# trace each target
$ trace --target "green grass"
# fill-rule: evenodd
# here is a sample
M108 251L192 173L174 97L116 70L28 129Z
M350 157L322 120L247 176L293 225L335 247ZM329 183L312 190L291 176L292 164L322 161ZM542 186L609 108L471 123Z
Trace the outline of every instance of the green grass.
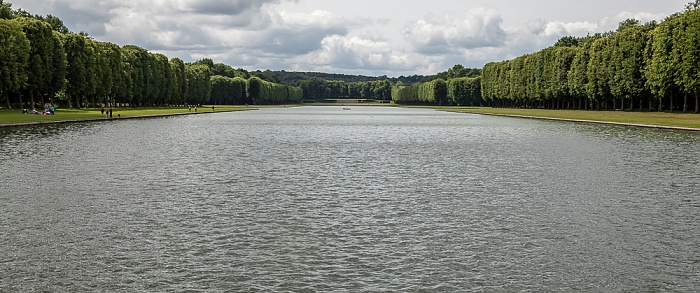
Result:
M0 109L0 124L14 124L61 121L105 119L105 118L100 112L99 108L90 108L88 109L56 109L56 114L52 116L29 114L22 114L21 110L17 109L12 110ZM113 108L113 118L117 118L120 114L122 118L180 114L194 114L194 108L190 111L185 107L164 107L162 108ZM249 110L255 108L242 106L215 106L216 112L225 111L230 111ZM212 112L211 106L198 107L198 113Z
M685 113L653 112L612 111L571 110L520 109L500 108L462 107L441 107L441 109L459 112L477 113L486 114L512 115L566 119L595 121L636 124L692 128L696 128L700 129L700 114Z
M423 108L430 108L457 112L525 116L567 119L650 125L692 128L700 129L700 114L659 112L608 111L574 110L513 109L509 108L454 107L444 106L440 107L431 106ZM56 115L50 116L27 114L22 114L20 110L14 110L0 109L0 124L14 124L74 120L87 120L104 118L96 108L88 109L56 109ZM195 113L193 108L191 112L185 107L169 107L167 108L113 108L113 118L122 117L136 117ZM258 107L234 106L215 106L216 111L233 111L254 109ZM356 103L345 105L364 106L395 106L395 104ZM199 113L211 112L211 106L204 106L197 109Z

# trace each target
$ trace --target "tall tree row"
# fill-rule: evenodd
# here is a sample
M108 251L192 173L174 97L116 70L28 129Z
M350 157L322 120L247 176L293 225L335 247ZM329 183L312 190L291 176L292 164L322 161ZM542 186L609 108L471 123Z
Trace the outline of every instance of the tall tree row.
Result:
M482 95L485 101L497 107L535 107L555 109L598 109L690 111L693 105L696 113L700 112L700 11L695 3L690 3L683 13L674 14L658 24L654 22L643 24L636 20L627 20L621 23L616 31L580 38L567 37L561 39L554 46L510 60L485 64L482 74Z
M257 104L270 104L293 103L300 103L303 97L303 90L299 87L297 87L264 81L258 77L252 77L247 81L246 89L248 96L252 103Z
M319 78L312 78L314 79L299 81L298 86L303 89L304 95L304 100L320 101L325 99L338 98L368 99L373 100L381 100L388 101L392 99L391 95L393 84L387 79L372 81L349 82L334 80L326 80Z
M101 105L143 107L211 103L249 103L246 90L247 79L251 76L247 71L219 63L215 64L211 59L203 59L189 64L177 58L169 59L166 55L152 53L143 48L133 45L119 46L111 43L96 41L83 33L77 34L70 32L58 17L32 15L23 10L13 11L10 4L0 0L0 96L9 110L13 107L31 108L40 107L47 103L70 107L97 107ZM265 104L280 101L298 101L303 93L300 88L265 84L264 89Z
M15 93L26 86L27 79L27 75L30 47L29 41L23 32L19 23L4 19L0 19L0 46L2 46L0 58L0 91L6 102L6 107L11 110L10 94Z

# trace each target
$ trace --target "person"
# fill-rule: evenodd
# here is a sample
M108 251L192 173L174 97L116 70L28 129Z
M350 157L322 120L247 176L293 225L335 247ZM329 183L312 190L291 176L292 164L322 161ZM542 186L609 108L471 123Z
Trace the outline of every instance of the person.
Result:
M54 106L51 106L49 111L50 113L50 115L55 115L55 110Z
M103 115L104 117L104 107L101 106L100 109L102 117Z
M212 105L212 111L215 111L215 105Z
M113 116L113 110L111 106L109 109L109 117L112 118Z
M27 108L23 108L22 111L23 114L28 114L28 112Z
M192 112L191 111L191 106L188 106L188 111Z
M197 112L197 106L194 107L195 112Z

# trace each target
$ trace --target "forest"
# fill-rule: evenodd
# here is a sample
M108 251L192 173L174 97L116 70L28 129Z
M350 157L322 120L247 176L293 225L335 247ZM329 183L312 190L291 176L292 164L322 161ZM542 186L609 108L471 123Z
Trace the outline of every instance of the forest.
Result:
M620 23L616 31L592 35L581 38L565 37L552 46L531 54L527 54L511 60L489 63L484 66L482 78L482 94L485 101L496 107L526 107L556 109L614 109L618 110L677 111L687 112L694 108L695 114L700 111L700 0L687 5L684 12L673 14L660 23L652 22L642 24L638 21L630 19Z
M204 104L278 104L323 101L329 99L359 99L389 101L401 104L454 105L558 109L604 109L700 112L700 0L688 4L684 12L673 14L660 23L652 22L643 24L633 18L620 23L616 31L578 37L564 37L550 47L509 60L487 63L482 69L468 68L458 64L444 72L429 76L374 77L311 72L259 71L250 72L205 58L192 63L154 53L134 45L119 45L95 40L84 33L72 33L58 17L34 15L20 9L14 11L11 4L0 0L0 95L7 109L40 107L46 103L72 108L109 106L150 107Z
M7 109L15 107L39 108L46 103L69 108L97 107L97 105L114 106L151 107L174 105L195 105L205 103L224 104L242 104L297 103L301 101L302 95L299 87L274 83L251 77L247 71L238 69L207 59L186 63L177 58L170 59L162 54L156 54L134 45L119 46L115 44L95 40L84 33L72 33L58 17L34 15L20 9L12 10L11 4L0 0L0 94Z

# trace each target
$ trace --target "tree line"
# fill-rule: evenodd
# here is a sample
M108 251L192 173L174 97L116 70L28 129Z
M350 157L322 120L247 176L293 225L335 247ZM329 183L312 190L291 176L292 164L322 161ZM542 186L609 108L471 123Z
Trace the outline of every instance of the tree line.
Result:
M399 81L393 88L392 93L392 100L398 104L413 104L446 105L479 106L484 104L481 91L481 69L464 68L461 64L456 64L451 68L444 72L435 75L428 78L428 81L409 85L405 85Z
M482 74L482 94L485 101L497 107L535 107L555 109L603 109L677 111L687 112L693 104L696 113L700 112L700 8L700 0L687 5L685 12L673 14L660 23L652 22L644 24L632 19L621 22L616 31L578 38L564 37L551 47L510 60L489 63L484 66Z
M132 45L119 46L112 43L96 41L84 33L71 33L60 19L51 15L47 16L32 15L22 10L12 10L11 4L0 0L0 95L9 110L14 106L32 108L48 103L71 107L95 107L99 105L144 107L211 103L228 104L260 103L264 104L300 101L301 88L253 80L254 86L250 86L251 73L206 59L188 63L176 58L170 59L164 55L149 52L145 49Z

